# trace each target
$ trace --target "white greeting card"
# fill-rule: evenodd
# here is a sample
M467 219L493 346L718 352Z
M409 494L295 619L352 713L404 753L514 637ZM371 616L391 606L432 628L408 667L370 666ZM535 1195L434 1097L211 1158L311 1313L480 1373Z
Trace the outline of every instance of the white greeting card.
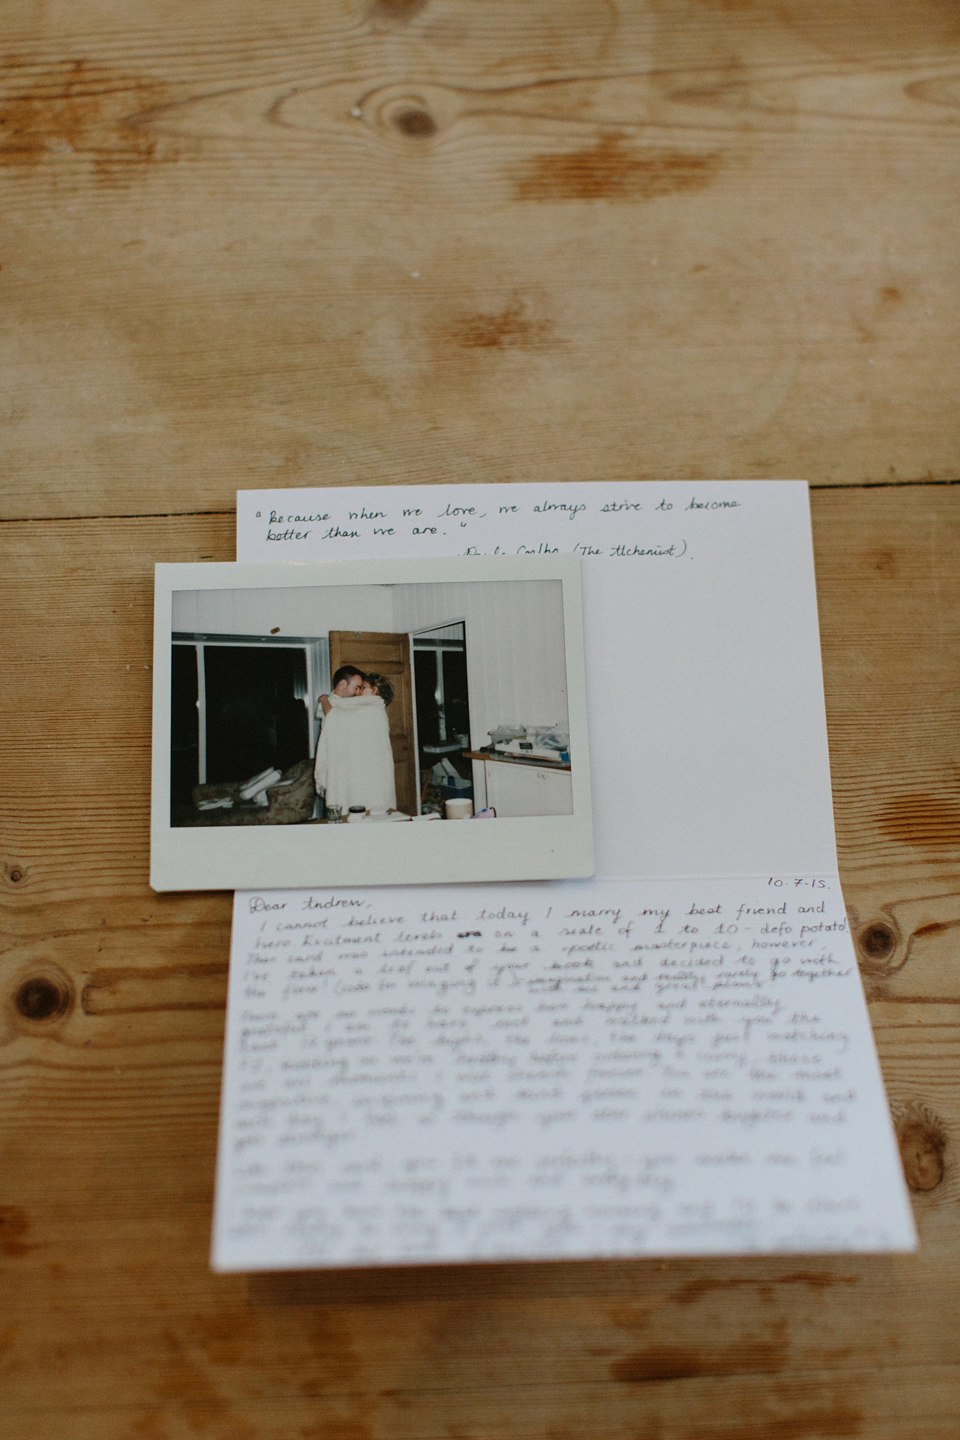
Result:
M593 880L486 886L248 892L236 895L213 1260L220 1270L617 1255L912 1249L916 1239L837 880L806 486L796 481L794 482L378 487L240 493L237 555L244 560L569 553L581 555L586 683L597 873ZM481 714L484 729L532 718ZM471 755L486 737L470 732Z
M598 878L832 872L836 866L807 487L802 481L674 484L420 486L238 492L238 559L250 561L385 558L389 556L574 554L582 557L584 646ZM490 722L539 720L540 716L490 716Z

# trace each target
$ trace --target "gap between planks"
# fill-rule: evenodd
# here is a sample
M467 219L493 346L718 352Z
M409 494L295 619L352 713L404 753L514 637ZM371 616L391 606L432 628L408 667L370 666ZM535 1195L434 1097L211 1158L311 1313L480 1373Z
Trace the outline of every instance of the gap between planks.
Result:
M126 520L162 518L174 519L196 517L226 517L237 513L235 508L210 510L149 512L129 512L102 514L0 518L0 525L41 524L46 523L55 524L79 521ZM918 489L932 487L947 487L960 485L960 477L953 479L904 480L890 480L867 482L843 482L835 484L808 482L810 489L819 491L862 490L881 488L903 488ZM267 489L308 488L345 488L337 485L325 487L319 485L315 487L252 487ZM657 483L654 481L641 481L637 483ZM589 483L600 484L605 482L594 481ZM608 483L624 483L612 480ZM390 486L399 490L402 486ZM562 483L579 483L571 481ZM750 480L743 483L754 483Z

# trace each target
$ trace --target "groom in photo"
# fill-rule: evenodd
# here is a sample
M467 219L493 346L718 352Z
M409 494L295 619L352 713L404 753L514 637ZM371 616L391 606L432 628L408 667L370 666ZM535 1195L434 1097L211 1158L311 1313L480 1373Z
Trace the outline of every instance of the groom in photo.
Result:
M351 665L345 663L334 674L332 678L332 693L342 698L350 698L360 693L365 678L363 672ZM330 707L323 707L322 702L325 697L321 697L318 706L318 713L325 713Z

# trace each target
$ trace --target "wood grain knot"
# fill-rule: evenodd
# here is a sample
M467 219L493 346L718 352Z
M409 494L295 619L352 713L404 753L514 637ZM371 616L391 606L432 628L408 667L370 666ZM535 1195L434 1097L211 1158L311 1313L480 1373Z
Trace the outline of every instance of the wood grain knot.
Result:
M18 987L14 996L14 1003L19 1014L27 1020L42 1021L62 1016L69 1010L72 1000L69 985L49 975L37 975L26 979Z
M0 1210L0 1254L14 1258L21 1256L32 1250L35 1246L25 1243L24 1238L30 1227L27 1212L20 1207L11 1205L1 1205Z
M406 24L425 8L428 0L373 0L370 10L370 17L372 21L399 25Z
M554 202L572 200L644 201L680 193L701 191L714 182L721 165L721 155L716 152L701 154L678 150L630 145L625 137L606 135L586 149L544 154L524 163L515 175L514 198L518 200Z
M542 349L554 343L551 320L534 318L526 298L515 292L503 308L495 312L479 312L455 316L444 332L444 337L461 348L483 350L526 349Z
M427 110L420 108L410 108L399 111L393 118L393 122L396 128L406 135L413 138L427 138L436 133L438 127L432 115Z
M657 1382L715 1375L746 1373L773 1373L783 1369L787 1362L787 1346L783 1337L769 1341L744 1342L729 1348L714 1349L704 1346L695 1350L669 1345L652 1347L623 1357L609 1364L609 1373L612 1379L621 1383Z
M947 1142L946 1132L941 1121L926 1106L914 1103L894 1113L897 1138L905 1176L909 1188L915 1192L930 1192L940 1184L944 1173L944 1154Z
M6 83L0 110L0 167L28 167L75 164L78 156L89 162L94 178L110 186L135 172L141 165L178 159L181 151L165 137L159 139L139 125L139 117L169 100L167 88L153 79L127 74L85 59L60 61L43 70L32 64L17 72L24 62L11 59L0 63Z
M22 867L16 864L13 864L6 868L6 874L8 879L11 884L17 885L23 882L26 877L26 873Z
M857 937L857 944L863 958L871 967L882 967L893 955L897 946L897 936L891 926L880 920L867 926Z
M887 803L877 817L878 827L887 838L895 843L920 848L954 849L960 845L960 802L950 796L930 793L913 793L899 796Z

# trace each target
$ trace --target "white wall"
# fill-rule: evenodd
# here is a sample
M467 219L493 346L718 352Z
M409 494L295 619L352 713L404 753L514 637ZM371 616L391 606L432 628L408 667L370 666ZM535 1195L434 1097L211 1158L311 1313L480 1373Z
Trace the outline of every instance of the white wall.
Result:
M332 630L411 631L462 620L465 624L471 719L471 743L475 748L488 743L488 731L503 723L567 725L567 705L561 585L559 581L520 581L382 586L350 586L177 592L173 598L173 630L189 633L268 636L278 626L277 640L292 636L324 638Z
M360 586L222 590L175 592L173 599L173 629L181 632L235 635L270 635L275 626L280 628L276 639L292 636L325 637L331 629L394 631L392 586Z
M488 731L503 723L567 725L566 678L560 581L485 582L479 583L423 584L396 587L394 605L395 629L412 631L463 619L465 624L471 719L471 741L473 748L489 743Z

